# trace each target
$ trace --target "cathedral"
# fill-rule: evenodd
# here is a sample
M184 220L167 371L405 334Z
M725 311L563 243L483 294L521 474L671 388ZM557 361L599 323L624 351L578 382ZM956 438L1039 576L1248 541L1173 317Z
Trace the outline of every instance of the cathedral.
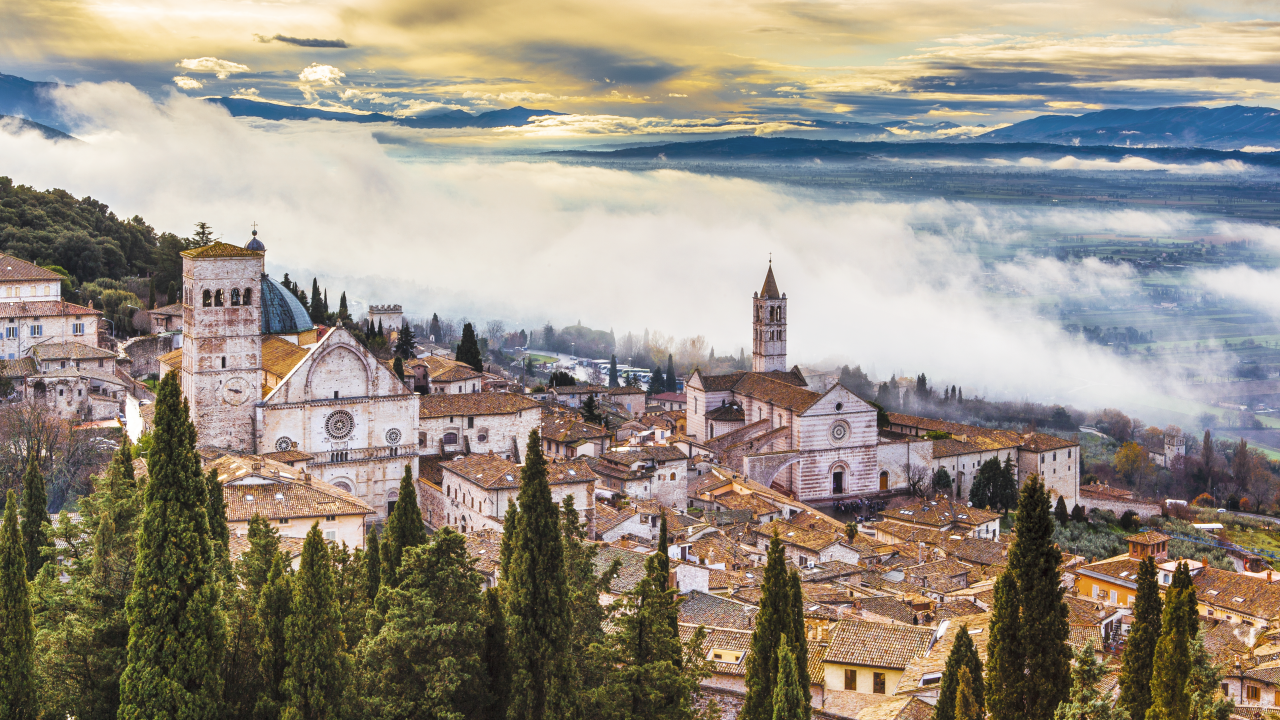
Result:
M190 404L200 446L240 453L265 455L290 462L304 462L310 475L359 496L384 517L393 506L406 463L417 478L418 397L344 329L315 327L295 295L264 272L265 246L254 231L254 238L243 247L220 242L183 252L183 335L181 348L161 358L162 369L179 369L182 392Z
M889 489L878 471L876 409L839 384L824 393L811 390L798 367L787 368L787 296L780 292L770 263L761 291L753 296L752 370L711 376L696 369L687 383L687 433L752 479L806 501L838 498Z

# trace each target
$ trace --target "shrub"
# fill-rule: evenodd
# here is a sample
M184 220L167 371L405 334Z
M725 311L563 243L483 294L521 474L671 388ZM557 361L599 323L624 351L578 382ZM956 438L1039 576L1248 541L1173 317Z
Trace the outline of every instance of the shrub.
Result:
M1083 522L1070 522L1055 527L1053 538L1058 547L1068 552L1088 558L1107 558L1122 554L1128 549L1123 539L1107 529L1105 525L1096 527Z
M1125 531L1133 532L1137 530L1141 524L1139 521L1137 513L1132 510L1126 510L1120 520L1120 525Z
M1213 508L1216 504L1212 496L1207 493L1202 493L1193 500L1192 504L1198 507Z

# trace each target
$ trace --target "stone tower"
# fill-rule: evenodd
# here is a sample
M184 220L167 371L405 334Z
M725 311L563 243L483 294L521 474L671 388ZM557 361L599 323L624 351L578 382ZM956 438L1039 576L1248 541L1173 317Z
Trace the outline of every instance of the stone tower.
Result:
M786 295L779 292L770 263L768 271L761 291L754 296L753 343L752 370L756 372L787 371L786 350Z
M183 252L183 328L181 384L197 433L197 444L255 453L254 407L261 400L264 377L261 360L261 293L265 248L254 232L254 237L245 248L221 242Z

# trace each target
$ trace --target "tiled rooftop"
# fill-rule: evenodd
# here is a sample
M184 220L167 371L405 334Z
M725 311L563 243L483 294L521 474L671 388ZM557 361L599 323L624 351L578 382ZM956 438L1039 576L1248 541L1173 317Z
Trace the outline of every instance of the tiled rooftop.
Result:
M912 660L928 650L933 636L933 629L851 620L840 621L834 630L826 655L827 662L854 665L899 669L905 669Z

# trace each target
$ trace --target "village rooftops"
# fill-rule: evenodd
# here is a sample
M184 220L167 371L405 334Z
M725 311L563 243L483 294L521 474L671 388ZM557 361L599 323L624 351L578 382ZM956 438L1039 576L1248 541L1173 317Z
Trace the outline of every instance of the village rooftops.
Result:
M745 417L744 412L741 406L735 403L727 403L706 412L705 416L707 420L723 422L740 422L745 421Z
M657 402L663 402L661 401L683 403L687 402L687 395L684 393L679 393L665 392L654 395L651 399Z
M435 382L455 382L480 377L480 373L469 367L464 365L454 365L431 375L430 379Z
M1265 579L1206 566L1191 577L1198 603L1219 608L1225 613L1246 615L1268 623L1280 615L1280 584L1269 583Z
M468 533L465 540L466 550L473 560L473 564L478 572L488 577L496 580L500 565L502 533L491 528L488 528Z
M250 250L239 246L219 241L215 241L207 245L181 252L182 256L194 259L237 258L246 258L261 257L265 255L263 251Z
M171 316L181 316L183 312L183 307L181 303L171 303L171 304L159 307L149 311L151 314Z
M4 302L0 299L0 316L9 317L53 317L76 316L96 316L103 315L101 311L79 305L62 300L54 300L23 302Z
M841 621L836 625L825 656L826 662L833 663L903 670L915 659L929 650L934 634L933 629L849 619Z
M936 690L949 655L958 633L962 627L966 628L981 661L985 664L987 660L987 643L989 638L990 612L977 615L971 615L947 622L945 627L940 626L938 630L939 639L925 652L911 660L897 686L897 695L909 694L926 690Z
M224 455L206 466L216 469L223 488L228 521L245 522L257 514L269 519L372 514L374 509L360 498L299 471L287 465L256 456Z
M4 253L0 253L0 281L17 281L32 280L36 281L49 280L61 281L63 276L55 272L40 267L32 263Z
M472 454L441 463L440 467L456 474L474 484L491 490L502 489L519 489L521 481L521 467L499 455L487 454ZM567 484L598 481L600 477L584 462L576 460L568 462L550 463L547 466L549 484Z
M951 438L934 441L934 457L946 457L977 452L986 452L1017 447L1032 452L1044 452L1075 447L1080 443L1043 433L1018 433L1014 431L993 429L898 413L888 412L887 416L889 421L889 430L919 437L928 432L944 432L950 434Z
M754 629L758 606L694 590L683 595L683 600L679 607L679 623L712 628L722 628L734 630L749 631Z
M563 443L572 443L583 440L607 439L611 432L606 428L575 420L573 415L544 413L541 425L541 436L545 439Z
M31 347L31 355L40 361L61 360L77 360L110 359L116 358L116 354L110 351L75 341L68 341L64 342L47 342Z
M739 382L749 375L753 375L798 387L806 387L807 383L799 369L796 367L789 371L772 371L760 372L738 371L721 375L705 375L698 372L699 377L705 392L717 392L734 391Z
M975 527L1001 518L998 513L962 505L948 499L937 501L923 501L918 504L883 511L886 520L891 519L908 524L922 525L944 529L957 525L964 527Z
M526 396L501 392L488 392L484 393L461 393L453 394L439 393L420 395L420 418L499 415L512 414L541 407L540 403Z
M640 462L654 461L659 464L669 462L687 460L688 456L680 448L669 446L643 446L625 447L604 453L602 457L607 460L626 465L630 465Z
M1077 568L1075 572L1080 575L1105 580L1134 590L1137 586L1137 578L1140 562L1126 553Z
M269 335L263 338L262 345L262 367L268 373L282 379L290 373L309 353L308 349L278 337Z

